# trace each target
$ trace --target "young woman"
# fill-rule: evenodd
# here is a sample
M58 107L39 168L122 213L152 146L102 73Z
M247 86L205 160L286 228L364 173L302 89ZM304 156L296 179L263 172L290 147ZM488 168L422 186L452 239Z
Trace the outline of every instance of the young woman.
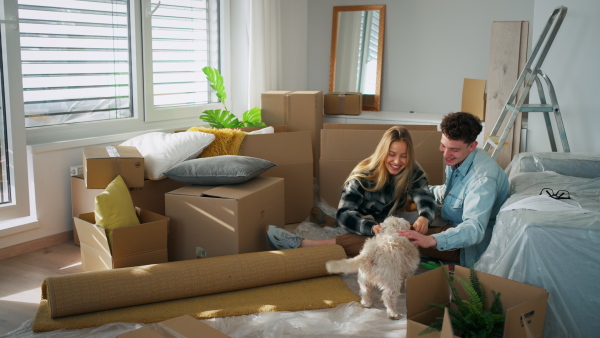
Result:
M399 126L394 126L386 131L372 155L360 162L352 171L344 185L336 216L337 223L349 233L333 238L324 240L308 240L273 225L268 226L267 236L270 246L274 249L285 249L330 244L339 244L344 248L348 256L356 256L360 251L366 239L378 233L381 229L379 224L388 216L396 214L405 204L409 195L415 203L417 208L418 216L412 227L419 233L426 233L430 224L435 217L436 207L434 196L429 190L426 175L414 158L414 150L411 136L406 128Z

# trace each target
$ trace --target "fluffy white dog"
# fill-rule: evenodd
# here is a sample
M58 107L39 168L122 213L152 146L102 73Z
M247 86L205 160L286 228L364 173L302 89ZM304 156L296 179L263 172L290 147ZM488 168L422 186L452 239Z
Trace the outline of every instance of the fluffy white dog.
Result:
M402 218L390 216L381 223L382 230L374 237L367 239L359 255L354 258L328 261L326 265L328 273L358 273L358 281L360 288L361 304L365 307L373 306L372 295L372 290L376 285L382 292L381 298L387 310L388 317L392 319L399 319L403 316L397 312L396 305L397 299L400 294L403 281L413 276L420 262L419 252L416 246L410 243L408 239L398 235L396 231L410 229L410 223Z

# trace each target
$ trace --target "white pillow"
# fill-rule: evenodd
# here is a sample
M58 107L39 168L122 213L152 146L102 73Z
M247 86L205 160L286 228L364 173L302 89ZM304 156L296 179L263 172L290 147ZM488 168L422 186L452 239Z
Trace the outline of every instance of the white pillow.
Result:
M267 134L274 133L274 127L270 126L260 129L249 132L246 133L248 134Z
M213 134L201 132L184 132L174 133L152 132L134 137L120 144L122 146L135 146L144 158L145 174L146 178L153 180L158 180L166 177L164 173L176 165L186 160L197 157L215 138Z

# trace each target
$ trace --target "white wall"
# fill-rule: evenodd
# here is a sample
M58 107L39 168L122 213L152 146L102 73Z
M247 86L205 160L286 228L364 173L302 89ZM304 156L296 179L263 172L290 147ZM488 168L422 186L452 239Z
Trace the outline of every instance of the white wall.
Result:
M310 90L328 90L330 46L333 6L381 4L386 4L386 16L382 92L382 111L405 112L409 111L444 114L453 111L460 111L461 105L463 78L487 79L491 26L492 21L519 20L533 20L533 0L511 0L497 1L463 0L444 1L434 0L391 0L387 1L367 0L309 0L308 7L309 24L308 29L308 85Z
M600 91L600 40L598 36L600 29L600 2L596 0L535 0L533 32L535 42L541 33L554 9L561 5L567 7L567 14L541 68L546 73L553 83L563 119L569 144L572 152L600 152L600 134L598 130L600 123L600 109L598 98ZM527 151L551 151L542 113L533 113L529 115L528 144ZM535 94L530 102L539 102ZM562 149L557 138L558 150Z

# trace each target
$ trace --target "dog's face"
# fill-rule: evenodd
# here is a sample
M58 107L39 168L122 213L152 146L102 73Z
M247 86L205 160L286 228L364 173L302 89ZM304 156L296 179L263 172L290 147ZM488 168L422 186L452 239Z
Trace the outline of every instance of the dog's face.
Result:
M410 228L410 223L403 218L401 218L394 216L389 216L380 224L382 228L381 233L391 234L396 232L400 230L409 230Z

